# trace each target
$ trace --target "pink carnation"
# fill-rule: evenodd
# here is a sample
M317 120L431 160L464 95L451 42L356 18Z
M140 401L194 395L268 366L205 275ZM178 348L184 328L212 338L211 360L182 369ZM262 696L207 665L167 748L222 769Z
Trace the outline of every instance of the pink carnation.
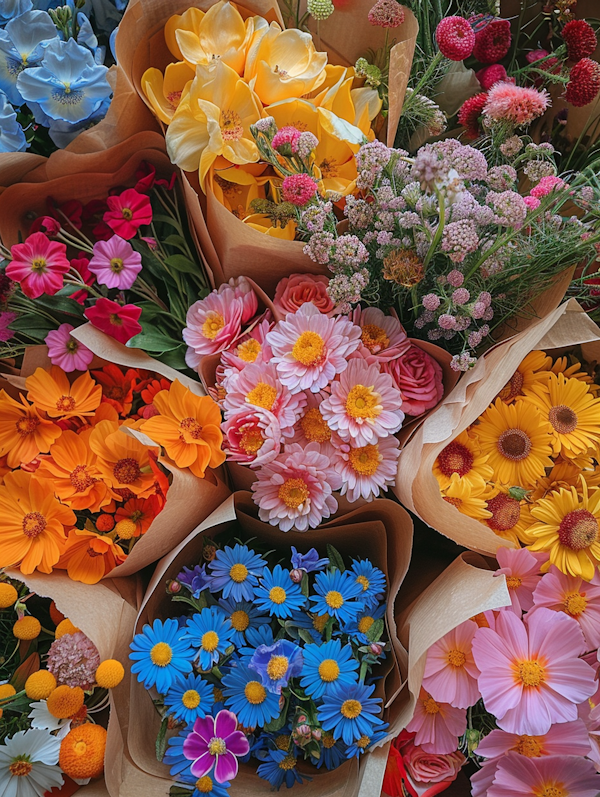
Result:
M241 410L227 419L221 426L224 438L223 446L229 461L238 462L255 467L261 466L272 460L279 454L281 445L281 431L276 417L269 411L259 407L250 407Z
M505 575L507 587L511 598L511 609L519 617L533 606L533 592L541 579L540 568L548 557L546 553L534 553L525 548L513 549L503 547L498 549L496 557L500 567L495 573L496 576Z
M421 746L425 752L439 754L447 754L455 752L458 747L458 738L465 733L467 722L466 711L452 707L448 704L435 701L427 691L422 688L416 703L413 717L406 727L407 731L415 733L414 744Z
M14 245L11 249L12 261L6 266L5 271L6 276L19 283L23 292L28 298L35 299L44 294L55 295L63 286L64 276L69 270L70 264L66 254L66 247L63 243L52 241L42 232L36 232L29 236L24 243Z
M554 190L559 190L565 187L566 183L560 178L553 175L548 175L542 178L541 178L537 185L530 190L530 195L538 199L549 194Z
M342 479L341 495L347 495L349 501L353 503L360 498L369 501L379 496L380 492L395 483L397 471L397 463L400 451L398 439L393 435L384 438L374 443L360 447L352 446L340 440L332 455L332 465L336 468Z
M443 375L441 367L430 355L418 346L412 344L410 349L397 359L382 364L382 370L391 376L402 397L402 409L408 415L415 417L419 416L436 406L443 396L444 388L442 379Z
M281 187L282 196L283 200L299 207L305 206L313 197L317 191L317 184L314 179L307 174L303 173L287 175L283 181Z
M92 257L88 265L89 271L96 275L98 283L109 288L116 288L120 290L125 290L131 288L142 268L142 261L141 254L134 250L132 246L125 240L116 234L106 241L99 241L94 244Z
M464 709L478 702L480 695L477 681L479 671L474 661L471 647L472 641L478 627L476 623L470 620L463 623L448 633L428 649L422 688L427 690L436 701L448 703L454 707Z
M228 283L223 284L216 290L220 294L228 288L232 289L236 298L241 299L243 304L242 324L245 324L256 315L258 308L258 298L252 286L246 277L242 276L235 278L231 278Z
M48 652L47 665L48 670L54 675L58 684L81 688L85 691L93 688L95 681L95 673L100 663L100 655L94 643L80 630L73 634L66 634L53 642Z
M294 313L305 303L313 303L321 313L328 314L334 309L334 305L327 292L329 281L328 277L322 275L300 274L293 274L288 277L283 278L277 285L273 302L276 309L283 314Z
M73 338L70 334L74 327L66 323L61 325L55 330L51 330L45 338L45 342L48 348L48 355L52 364L58 366L66 372L79 371L86 371L93 359L94 355L85 345Z
M531 196L526 196L522 199L529 210L535 210L540 206L541 202L537 197Z
M353 310L352 317L353 322L361 328L361 342L363 347L367 349L367 357L369 361L384 362L395 359L406 352L411 345L403 328L396 316L384 314L380 309L373 307L362 308L358 306Z
M540 91L529 87L520 87L507 82L501 82L492 86L488 93L487 100L483 110L484 115L495 122L510 122L517 126L530 124L533 120L542 115L549 106L550 102L549 94L544 90Z

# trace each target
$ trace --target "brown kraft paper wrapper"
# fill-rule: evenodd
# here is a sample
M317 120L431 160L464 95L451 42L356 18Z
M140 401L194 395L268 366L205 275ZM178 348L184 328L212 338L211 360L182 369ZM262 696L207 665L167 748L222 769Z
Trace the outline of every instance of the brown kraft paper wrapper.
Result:
M440 451L476 420L482 414L511 377L527 354L534 350L552 351L583 344L583 353L591 360L600 360L600 330L585 313L575 300L571 299L517 335L495 346L479 359L474 368L463 376L453 391L426 420L400 454L398 473L394 491L402 503L430 526L460 545L483 554L493 554L501 546L513 547L510 543L497 535L485 525L463 514L442 499L438 483L431 469Z

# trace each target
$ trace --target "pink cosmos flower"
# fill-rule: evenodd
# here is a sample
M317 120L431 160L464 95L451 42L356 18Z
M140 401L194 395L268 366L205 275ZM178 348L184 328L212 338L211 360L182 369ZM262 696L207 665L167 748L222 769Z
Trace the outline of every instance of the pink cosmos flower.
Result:
M210 772L214 765L214 778L219 784L229 781L236 777L238 770L238 763L237 758L245 756L249 751L249 744L245 734L237 729L237 718L235 714L226 710L222 710L214 717L209 715L195 721L192 731L183 742L183 754L188 760L192 761L191 772L198 779Z
M571 721L577 719L577 705L592 695L595 691L594 670L578 657L586 650L583 635L577 623L567 615L542 608L528 615L525 623L511 611L501 611L496 619L495 629L479 628L474 637L472 645L474 660L481 673L477 681L486 709L496 716L499 727L510 733L534 735L547 733L553 723Z
M142 268L142 261L141 254L135 251L129 243L118 235L114 235L109 240L96 242L93 247L93 255L89 263L89 270L96 275L98 283L109 288L116 288L120 290L125 290L131 288Z
M94 355L86 346L75 339L70 334L74 327L66 323L61 325L55 330L51 330L45 338L45 342L48 348L48 355L53 365L57 365L66 372L79 371L86 371L93 359Z
M584 758L566 755L529 758L513 753L507 753L498 763L493 783L488 792L488 797L556 797L597 797L600 790L600 776L596 772L592 762Z
M578 622L583 633L588 650L596 650L600 645L600 576L597 571L589 582L579 577L575 577L562 573L555 565L551 565L549 571L540 580L533 594L534 611L541 607L545 607L554 611L564 612Z
M276 365L281 382L293 393L308 390L316 393L327 386L336 375L343 372L348 367L348 357L359 347L361 329L342 316L331 318L324 315L311 303L304 303L295 314L290 313L269 332L266 339L273 352L273 361Z
M337 432L344 441L352 441L355 446L366 446L398 431L402 425L404 414L400 409L402 398L390 375L381 373L378 365L368 365L363 359L351 359L346 370L342 373L339 380L331 383L331 395L321 403L321 412L331 429Z
M152 208L149 198L134 189L127 189L119 195L109 196L106 201L109 210L104 213L103 220L119 237L129 240L134 237L141 226L150 224L152 220Z
M275 308L284 314L293 313L305 303L309 302L315 305L321 313L328 314L334 309L334 305L327 292L329 281L328 277L322 275L300 274L293 274L280 280L276 288L275 295L273 301Z
M416 345L411 345L409 349L398 358L382 364L382 371L391 375L395 385L400 391L402 398L402 408L405 413L413 417L417 417L436 406L442 398L444 390L441 367L433 357Z
M84 315L94 326L114 338L120 343L125 344L133 337L141 332L142 328L138 321L142 312L141 308L131 304L122 305L105 298L99 298L93 306L85 310Z
M477 679L480 673L474 661L472 651L472 640L479 626L469 619L451 631L428 649L422 687L427 690L435 700L450 704L456 708L465 709L477 703L480 697Z
M277 458L260 469L257 480L252 486L254 502L259 506L259 517L262 521L279 526L281 531L288 531L293 528L299 531L306 531L310 528L316 528L324 518L327 518L337 510L337 501L331 493L341 487L341 478L331 465L329 458L322 454L317 443L310 443L304 448L297 444L287 445Z
M273 460L280 452L282 435L278 421L275 415L266 409L255 406L248 406L229 417L221 426L224 437L224 447L229 461L239 462L254 467L259 467Z
M510 122L516 126L527 125L543 114L550 104L550 97L547 91L528 87L522 87L506 82L500 82L491 87L483 111L484 116L496 122Z
M548 556L544 553L532 553L527 548L513 549L501 547L497 552L496 557L500 567L494 574L496 576L505 575L507 587L511 598L511 609L520 618L523 612L528 611L533 605L533 592L541 579L540 570L541 565L547 560Z
M380 309L373 307L362 309L358 306L352 312L352 321L361 328L361 344L367 349L368 353L380 363L395 360L411 348L411 345L404 330L396 316L384 314Z
M236 296L234 290L229 286L222 287L221 292L214 291L205 298L194 303L188 310L186 317L186 326L181 334L188 347L185 357L187 365L191 368L197 368L203 356L220 352L232 345L241 332L242 319L244 315L244 303L242 298Z
M495 759L511 751L530 758L553 755L565 755L586 756L590 751L590 744L586 727L582 719L553 725L545 735L534 736L511 734L499 729L493 730L479 742L476 754L488 759Z
M395 483L397 471L397 463L400 451L399 442L396 437L392 435L371 444L361 447L354 447L340 440L338 446L333 449L332 464L340 474L342 481L341 495L347 495L350 502L355 502L361 497L370 502L389 486Z
M9 326L17 317L17 313L10 311L0 312L0 341L6 342L14 336L14 331L9 328Z
M47 236L41 232L36 232L29 236L24 243L14 245L11 249L12 261L7 265L5 270L6 276L20 284L23 292L28 298L35 299L44 294L54 295L63 287L63 275L69 271L70 264L66 254L66 246L62 243L49 240Z
M465 711L451 706L449 704L435 701L425 689L422 689L417 700L413 717L405 729L410 732L415 732L414 744L421 746L426 753L446 754L456 752L458 745L458 737L462 736L466 730L467 720Z

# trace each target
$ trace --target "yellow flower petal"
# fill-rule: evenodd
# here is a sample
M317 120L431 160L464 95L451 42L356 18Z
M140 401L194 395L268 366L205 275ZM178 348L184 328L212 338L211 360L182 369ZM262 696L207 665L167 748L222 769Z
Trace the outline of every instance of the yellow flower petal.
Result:
M284 229L278 226L273 226L272 222L268 217L261 214L252 214L244 219L244 222L250 227L269 236L286 240L295 240L296 225L294 221L290 220Z
M248 27L237 10L229 1L220 0L203 16L197 31L181 29L175 31L176 41L184 59L192 65L207 65L218 59L232 68L240 75L244 70L247 42L253 31L253 24L250 19Z
M195 7L190 7L181 15L174 15L165 23L164 34L166 43L171 53L179 60L183 60L183 55L177 43L176 36L177 30L185 30L197 33L200 28L200 24L206 13Z

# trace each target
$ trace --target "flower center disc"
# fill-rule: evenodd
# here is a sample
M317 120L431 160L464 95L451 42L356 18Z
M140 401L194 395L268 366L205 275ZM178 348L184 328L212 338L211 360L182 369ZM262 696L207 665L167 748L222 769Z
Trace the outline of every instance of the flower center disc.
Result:
M278 494L279 499L290 509L298 509L303 503L309 499L310 493L305 481L301 478L288 479L279 487Z
M202 794L208 794L212 791L214 786L213 781L211 777L206 775L196 781L195 787L198 792Z
M501 433L498 439L497 446L499 453L508 459L515 461L520 461L526 459L532 449L532 444L530 439L521 429L510 429Z
M250 456L254 455L258 452L265 442L260 429L255 426L250 426L252 427L242 429L242 433L239 442L239 446L246 454Z
M340 671L338 663L332 659L325 659L319 664L318 673L322 681L329 683L333 682L339 677Z
M560 524L558 532L559 539L562 544L576 551L582 550L589 547L592 544L597 541L599 528L597 519L587 509L579 509L570 512L564 517Z
M380 404L381 396L374 391L374 386L369 387L359 384L353 387L349 392L346 401L346 410L349 415L354 418L370 419L376 417L381 413L382 409Z
M71 473L69 477L71 483L77 492L81 492L93 485L95 480L90 476L85 465L78 465Z
M248 570L244 564L240 563L235 563L230 569L229 575L233 581L237 583L241 583L247 578L248 574Z
M358 623L358 629L360 633L366 634L374 623L374 618L370 616L365 616L360 619Z
M28 416L17 421L15 425L18 434L22 437L24 437L34 433L40 423L40 421L37 417L33 416Z
M213 737L209 742L208 749L210 754L214 756L224 755L227 751L226 742L221 738L217 737Z
M62 412L67 412L75 410L76 402L72 396L63 396L56 401L56 409Z
M45 530L47 523L46 518L40 512L32 512L27 514L23 517L22 526L23 532L25 536L31 539L37 538Z
M310 442L317 442L321 443L328 442L331 438L331 431L318 408L310 408L302 418L300 424L305 438Z
M227 111L222 111L220 125L222 138L226 140L238 140L242 138L244 131L241 118L238 113L232 110L225 110Z
M498 395L499 398L506 402L511 400L521 395L524 382L524 375L518 371L516 371L508 382Z
M151 661L157 666L162 667L167 666L172 661L172 649L166 642L159 642L151 648L150 655Z
M246 401L254 405L259 406L270 411L273 407L277 396L277 392L276 388L263 382L259 382L256 387L247 394Z
M487 510L492 513L492 517L486 519L487 525L495 531L502 532L512 529L520 520L520 502L502 493L489 500L486 506Z
M225 326L225 322L223 316L214 312L208 314L206 319L202 326L202 333L204 337L211 340L215 339L221 329Z
M518 679L525 687L536 687L543 683L545 679L545 673L544 668L540 665L538 661L528 660L520 663L518 667L517 674Z
M211 630L207 632L202 635L201 644L204 650L212 653L218 646L219 642L219 637L216 632Z
M183 419L180 423L180 429L191 437L195 440L201 439L202 435L202 427L200 423L195 419L191 417L188 417Z
M249 627L250 621L248 614L242 610L238 610L233 612L230 618L233 628L237 631L244 631Z
M292 350L292 357L306 367L319 365L323 361L325 352L325 343L322 337L318 333L310 331L304 331L298 338Z
M261 345L256 339L251 338L237 346L236 355L243 361L253 363L261 352Z
M362 327L361 339L363 344L367 348L374 354L376 354L389 346L390 340L382 328L373 324L368 324Z
M549 412L549 421L556 432L560 434L568 434L572 432L577 428L578 422L577 414L569 407L565 405L559 405L551 408Z
M352 699L350 700L346 700L342 705L340 711L343 716L348 719L354 719L358 717L361 713L362 707L361 703L357 700Z
M249 703L253 705L258 705L265 701L266 695L266 689L257 681L250 681L245 685L244 694Z
M461 478L469 473L473 465L474 457L471 451L465 446L460 443L452 442L442 450L438 456L438 464L442 473L447 477L451 477L453 473L457 473Z
M577 617L585 611L588 602L586 596L578 592L574 593L571 593L565 596L564 603L565 610L570 616Z
M116 462L113 468L113 474L119 483L124 484L132 484L139 478L141 471L139 464L134 458L125 458Z
M182 697L182 702L185 707L189 709L193 709L197 707L200 703L200 697L199 693L195 690L187 690Z
M32 772L33 766L30 762L22 760L17 760L12 762L9 766L10 773L15 777L26 777Z
M333 590L328 592L325 598L326 603L329 607L334 609L338 609L342 607L344 603L344 599L342 595L339 591Z
M285 676L289 667L289 661L287 657L283 656L272 656L267 665L266 671L270 679L274 681L279 680Z
M372 476L377 472L381 459L377 444L370 444L362 447L351 449L349 456L349 460L352 467L358 474L365 476Z
M507 588L511 590L515 590L521 587L522 583L522 578L515 576L507 576L506 579Z
M516 752L526 757L540 757L543 753L542 737L523 735L519 739L515 748Z
M447 658L450 665L456 668L462 667L466 661L466 657L464 653L457 649L449 650Z
M286 599L286 593L284 589L280 586L276 586L270 589L269 596L270 600L275 604L280 605L284 603Z
M440 712L440 708L438 703L429 696L423 702L423 707L426 713L430 715L434 715Z

